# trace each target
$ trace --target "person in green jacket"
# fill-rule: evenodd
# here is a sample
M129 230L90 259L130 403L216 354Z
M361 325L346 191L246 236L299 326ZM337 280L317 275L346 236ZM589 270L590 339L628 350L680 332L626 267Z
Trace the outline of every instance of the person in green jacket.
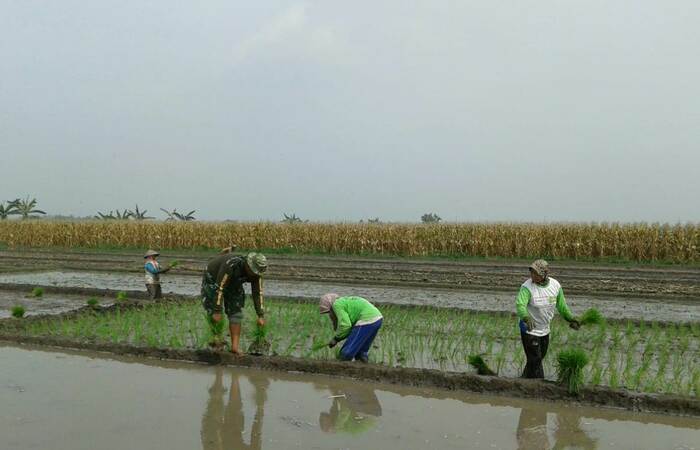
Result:
M580 325L567 306L563 291L559 282L553 278L549 277L549 265L544 259L538 259L529 266L530 278L523 283L516 298L516 312L520 320L521 339L527 360L522 376L524 378L544 378L544 372L542 361L546 355L549 343L550 323L554 316L555 308L569 324L571 328L578 330Z
M336 334L328 345L331 349L340 342L347 339L339 354L339 359L349 361L354 359L366 363L368 362L368 352L383 322L383 317L380 311L368 301L362 297L352 296L341 297L334 293L327 293L321 297L319 307L320 314L328 314Z

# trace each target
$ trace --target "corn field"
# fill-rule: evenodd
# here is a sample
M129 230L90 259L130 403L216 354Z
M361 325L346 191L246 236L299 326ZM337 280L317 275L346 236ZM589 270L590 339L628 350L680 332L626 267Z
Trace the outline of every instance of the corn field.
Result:
M10 247L154 248L163 249L219 249L236 243L240 248L310 253L418 256L531 258L542 257L557 259L653 261L680 263L700 263L700 224L596 223L555 223L547 224L501 223L413 224L382 224L318 223L286 224L266 222L248 223L105 222L91 221L66 222L58 221L1 221L0 226L0 244Z

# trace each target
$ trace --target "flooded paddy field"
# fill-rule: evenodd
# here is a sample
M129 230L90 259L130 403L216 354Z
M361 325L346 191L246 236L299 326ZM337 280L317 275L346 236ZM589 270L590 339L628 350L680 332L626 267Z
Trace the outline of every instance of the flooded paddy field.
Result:
M12 307L19 305L23 307L27 316L50 314L58 314L84 307L89 297L75 294L55 293L44 293L40 298L31 294L31 289L27 289L26 293L15 290L0 290L0 319L10 317ZM95 296L98 305L108 306L114 302L114 298L109 298L101 296Z
M406 286L363 286L355 284L346 285L324 282L277 280L269 280L265 285L266 294L274 296L317 299L326 292L335 292L345 295L359 295L374 302L460 308L484 311L495 311L512 312L514 308L514 298L520 285L513 286L512 292L478 292L449 289L421 288ZM614 318L669 322L700 322L700 298L660 298L602 297L581 294L567 296L567 302L576 314L590 308L597 308L606 316ZM140 274L123 272L111 273L107 272L61 271L24 273L0 273L0 283L23 284L29 286L49 286L120 290L145 290L143 278ZM201 279L198 275L185 275L172 273L163 276L162 284L164 292L182 295L199 295ZM568 292L566 285L563 289Z
M280 280L335 283L341 285L418 287L428 290L438 288L465 291L510 292L518 287L527 276L527 261L461 260L410 258L379 258L271 254L268 279ZM696 265L686 266L675 265L663 266L633 264L629 265L598 263L558 262L552 261L552 276L562 281L567 292L589 296L647 298L700 298L700 267ZM35 271L124 271L137 273L142 272L142 253L133 251L100 251L23 249L19 250L0 250L0 272ZM215 252L164 251L161 259L164 264L176 259L181 263L176 272L199 274Z
M573 404L532 401L433 389L421 389L323 376L282 373L233 367L207 366L120 357L81 352L60 352L4 346L0 350L4 373L0 386L1 418L0 427L5 447L20 450L47 448L59 450L146 448L175 450L182 449L379 449L543 449L556 448L693 449L700 440L700 423L698 419L584 407Z

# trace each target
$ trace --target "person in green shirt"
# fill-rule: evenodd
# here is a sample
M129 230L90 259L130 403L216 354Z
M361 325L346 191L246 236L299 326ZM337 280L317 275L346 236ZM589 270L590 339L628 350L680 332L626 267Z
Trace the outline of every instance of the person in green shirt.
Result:
M522 377L527 378L544 378L544 372L542 362L548 350L550 329L550 323L554 316L555 310L569 323L571 328L578 330L580 325L567 306L563 291L559 282L553 278L549 277L549 265L544 259L538 259L529 266L530 278L523 283L516 298L516 312L520 320L521 339L527 360Z
M369 350L383 322L383 317L380 311L368 301L362 297L352 296L341 297L334 293L327 293L321 297L319 307L320 314L328 314L336 334L328 345L331 349L340 342L347 339L339 354L339 360L356 360L367 363Z

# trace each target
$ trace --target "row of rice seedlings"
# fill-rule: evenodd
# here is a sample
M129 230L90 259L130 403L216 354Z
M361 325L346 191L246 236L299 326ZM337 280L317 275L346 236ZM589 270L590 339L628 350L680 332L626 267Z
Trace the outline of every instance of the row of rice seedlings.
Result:
M393 307L383 307L384 325L370 354L371 362L410 367L438 368L445 370L469 370L469 356L480 355L502 376L520 376L525 360L516 319L510 315ZM616 323L571 330L564 321L554 320L549 350L555 354L562 348L579 348L590 354L591 368L584 371L584 382L655 392L692 393L697 391L697 370L700 341L695 324L664 327L652 324L642 327L630 322L626 324ZM80 339L127 343L155 347L203 349L207 347L213 336L200 304L194 303L169 305L159 304L140 309L118 310L103 314L86 313L75 318L34 322L26 326L28 334L59 335ZM280 302L269 298L264 336L270 343L268 354L324 359L335 358L342 343L333 350L326 345L334 333L327 318L318 314L316 306L312 304ZM245 349L260 336L251 313L245 324L241 343ZM552 375L556 372L557 358L549 355L545 360L545 372Z

